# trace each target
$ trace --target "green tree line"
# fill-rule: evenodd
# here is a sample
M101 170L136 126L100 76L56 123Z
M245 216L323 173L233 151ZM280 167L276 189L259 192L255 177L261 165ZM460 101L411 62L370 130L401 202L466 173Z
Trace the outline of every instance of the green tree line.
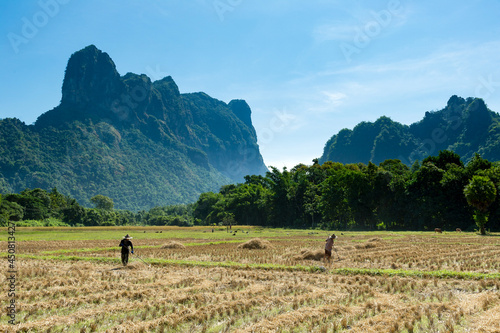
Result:
M443 149L438 156L430 156L410 167L395 159L386 160L378 165L371 163L344 164L336 162L319 163L317 159L310 165L299 164L290 170L271 167L265 176L247 175L243 183L226 185L220 188L219 192L206 192L201 194L195 203L158 207L136 212L114 209L113 199L100 195L92 197L93 208L82 207L75 199L60 193L54 187L50 192L40 189L27 189L18 194L4 194L0 196L0 217L4 224L8 220L18 221L19 225L37 225L101 226L120 225L249 225L292 228L316 228L348 230L432 230L437 227L446 230L480 230L483 234L488 229L496 231L500 230L500 200L497 194L500 189L500 164L491 162L476 154L465 166L457 153Z
M395 159L386 160L378 165L371 163L346 164L330 162L319 164L317 159L311 166L300 164L289 170L272 168L265 176L247 176L244 183L224 186L218 193L203 193L195 204L193 216L203 224L226 223L256 225L277 227L375 230L432 230L437 227L446 230L473 230L477 228L484 234L487 228L491 230L500 230L500 211L497 193L500 186L500 165L489 162L476 154L466 166L455 152L444 150L437 156L430 156L410 167Z
M17 194L6 194L0 195L0 226L5 226L8 221L16 221L17 226L112 226L135 225L167 225L190 226L194 224L192 216L192 204L188 205L182 204L163 207L155 207L147 211L134 212L127 210L116 210L112 199L103 195L97 195L91 198L94 208L88 208L81 205L73 198L62 194L54 187L50 192L37 188L32 190L27 189Z

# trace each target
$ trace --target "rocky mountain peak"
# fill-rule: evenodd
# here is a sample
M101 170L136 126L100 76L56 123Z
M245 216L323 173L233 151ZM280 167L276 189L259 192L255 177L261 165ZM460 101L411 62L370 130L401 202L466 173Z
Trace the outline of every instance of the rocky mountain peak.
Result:
M474 157L476 153L489 160L498 160L500 151L498 138L500 119L498 113L489 110L483 99L470 97L463 98L453 94L443 109L435 111L427 111L421 120L408 126L386 119L381 126L383 118L379 118L375 123L360 123L352 130L346 129L331 137L325 146L320 162L331 161L345 163L379 163L388 159L399 159L410 167L416 160L421 161L427 157L437 153L442 150L450 150L461 156L465 164Z
M249 106L245 100L237 99L233 99L235 100L230 101L228 105L229 107L236 116L246 125L250 128L254 128L253 127L251 119L251 110Z
M62 97L61 104L72 104L85 105L91 102L95 103L96 100L101 100L118 94L122 88L120 77L117 71L114 63L107 53L103 52L93 45L89 45L83 49L74 53L69 59L65 73L62 89Z
M232 181L242 181L244 176L251 174L265 174L267 170L260 153L255 130L252 124L250 107L244 100L234 100L227 104L204 93L180 93L177 85L170 75L154 82L145 74L127 73L121 77L109 55L92 45L72 54L67 65L62 90L63 96L60 104L54 108L41 114L35 123L33 135L47 136L48 144L35 146L33 156L46 156L43 167L28 170L59 170L51 163L65 156L72 166L38 178L48 184L57 178L57 188L71 188L78 182L77 188L86 188L85 195L91 195L97 185L105 194L112 187L116 188L114 199L127 201L126 193L136 192L137 178L139 173L147 199L138 206L153 204L150 193L158 193L154 199L156 205L167 197L170 204L193 200L200 191L212 190ZM24 187L41 187L40 182L32 183L27 181ZM90 169L92 175L102 181L88 182ZM109 161L110 165L102 168L102 161ZM54 151L59 151L56 158L50 154ZM81 179L74 181L77 175L82 175ZM65 177L69 173L75 176ZM67 147L63 152L60 147Z

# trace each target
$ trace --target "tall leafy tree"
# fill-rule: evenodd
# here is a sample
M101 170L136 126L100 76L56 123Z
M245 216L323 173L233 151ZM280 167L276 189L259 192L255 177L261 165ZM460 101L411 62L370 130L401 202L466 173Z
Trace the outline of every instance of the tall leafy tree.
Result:
M468 162L466 166L466 170L468 174L469 177L471 177L479 171L482 170L487 170L491 168L492 167L492 163L491 162L483 158L477 153L476 152L472 159Z
M389 159L382 162L379 164L380 168L381 168L387 171L396 176L407 176L410 172L410 170L408 166L404 164L401 160L397 159Z
M33 190L27 189L23 191L19 194L9 194L5 196L5 200L16 203L24 208L24 212L23 220L42 220L50 216L49 212L50 208L50 199L47 193L39 188Z
M348 189L347 185L344 181L344 176L347 171L344 167L335 170L321 185L321 209L325 222L325 226L330 229L337 229L343 228L347 229L349 223L352 219L352 214L351 209L348 203L348 197L347 195Z
M248 225L268 225L269 207L266 201L267 201L269 191L260 184L253 183L249 184L240 184L234 188L231 192L226 195L227 209L233 213L235 221L239 224Z
M442 227L443 221L441 214L441 209L438 205L443 196L441 184L440 183L445 171L431 162L425 162L417 171L413 173L408 185L409 196L408 217L411 222L410 228L414 230L423 230L426 228L434 229L434 227Z
M314 198L311 194L311 190L315 185L309 181L309 167L300 163L290 171L291 179L288 194L289 202L292 209L291 215L291 219L289 223L290 226L302 228L308 226L306 225L312 226L313 216L309 215L314 212L313 205Z
M87 210L83 207L74 199L69 199L66 207L61 210L62 218L63 221L71 225L84 224L86 220Z
M271 171L266 174L270 181L271 197L270 195L271 208L272 226L283 227L290 225L294 219L294 207L293 207L289 196L291 184L291 176L287 168L283 168L283 173L274 167L271 167Z
M474 217L476 224L480 229L480 234L486 235L485 226L488 220L489 211L488 210L489 206L494 202L497 192L495 184L491 181L489 177L477 175L475 175L470 182L464 189L464 193L468 203L475 209L475 215Z
M454 230L455 228L466 229L472 222L470 214L470 208L463 193L464 187L468 184L469 180L466 169L462 166L450 163L448 168L444 173L440 183L442 195L437 203L436 201L436 206L439 207L443 222L442 228Z
M491 229L499 231L500 229L500 195L498 195L500 192L500 162L495 162L490 169L485 170L478 174L484 175L490 178L495 185L497 189L497 196L495 201L490 205L489 210L490 212L488 224Z
M448 150L440 150L438 156L429 156L425 158L422 162L422 164L429 162L433 163L435 166L443 170L444 170L448 169L449 165L457 165L463 167L463 164L460 158L460 156L452 151Z
M223 200L223 195L219 193L209 192L205 192L200 195L199 198L195 204L193 215L195 219L199 219L207 224L215 223L217 221L211 221L211 216L215 217L217 213L213 214L216 205L219 201Z
M23 219L24 213L24 208L17 203L2 199L2 195L0 193L0 226L7 226L8 221L18 221Z
M114 206L113 200L110 198L106 196L102 195L96 195L90 199L91 201L95 206L95 208L103 210L112 211Z

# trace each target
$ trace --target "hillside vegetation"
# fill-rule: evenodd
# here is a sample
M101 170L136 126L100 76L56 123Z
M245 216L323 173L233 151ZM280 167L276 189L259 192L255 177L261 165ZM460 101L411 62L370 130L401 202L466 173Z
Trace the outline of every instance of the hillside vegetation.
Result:
M436 154L441 150L450 150L460 155L464 164L472 159L476 153L491 161L500 161L500 115L488 109L486 105L482 99L470 97L466 99L453 95L442 110L425 113L425 117L420 121L407 126L394 121L387 117L381 117L373 123L369 122L363 122L351 129L344 129L332 137L325 145L323 154L320 159L322 163L328 161L347 163L366 163L371 162L378 164L388 159L398 159L410 167L414 162Z
M267 171L259 151L256 134L251 121L251 110L244 100L233 100L227 104L203 93L181 94L171 76L152 82L147 76L130 73L120 77L110 56L91 45L73 54L68 62L62 88L62 97L60 105L41 115L33 125L27 125L17 119L0 119L0 193L20 192L27 188L49 190L55 187L62 192L75 198L83 205L89 206L91 197L100 194L112 197L117 208L130 210L149 209L155 206L193 202L203 192L219 189L221 185L242 181L246 174L263 174Z

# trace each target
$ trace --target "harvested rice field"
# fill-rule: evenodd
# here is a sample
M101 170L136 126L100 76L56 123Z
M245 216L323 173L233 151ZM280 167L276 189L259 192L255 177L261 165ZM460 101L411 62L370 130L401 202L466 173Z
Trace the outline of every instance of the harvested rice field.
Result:
M2 314L0 332L500 332L500 235L479 236L474 233L388 232L338 232L331 263L325 264L322 260L325 238L332 232L235 227L230 234L226 229L157 227L135 228L69 228L51 229L17 228L16 233L15 325L8 324L10 318L5 310L12 298L1 297ZM127 266L121 266L118 243L126 233L131 234L135 252ZM8 294L9 277L6 251L1 251L4 258L2 279L4 287L4 296ZM6 236L0 243L3 249L7 248Z

